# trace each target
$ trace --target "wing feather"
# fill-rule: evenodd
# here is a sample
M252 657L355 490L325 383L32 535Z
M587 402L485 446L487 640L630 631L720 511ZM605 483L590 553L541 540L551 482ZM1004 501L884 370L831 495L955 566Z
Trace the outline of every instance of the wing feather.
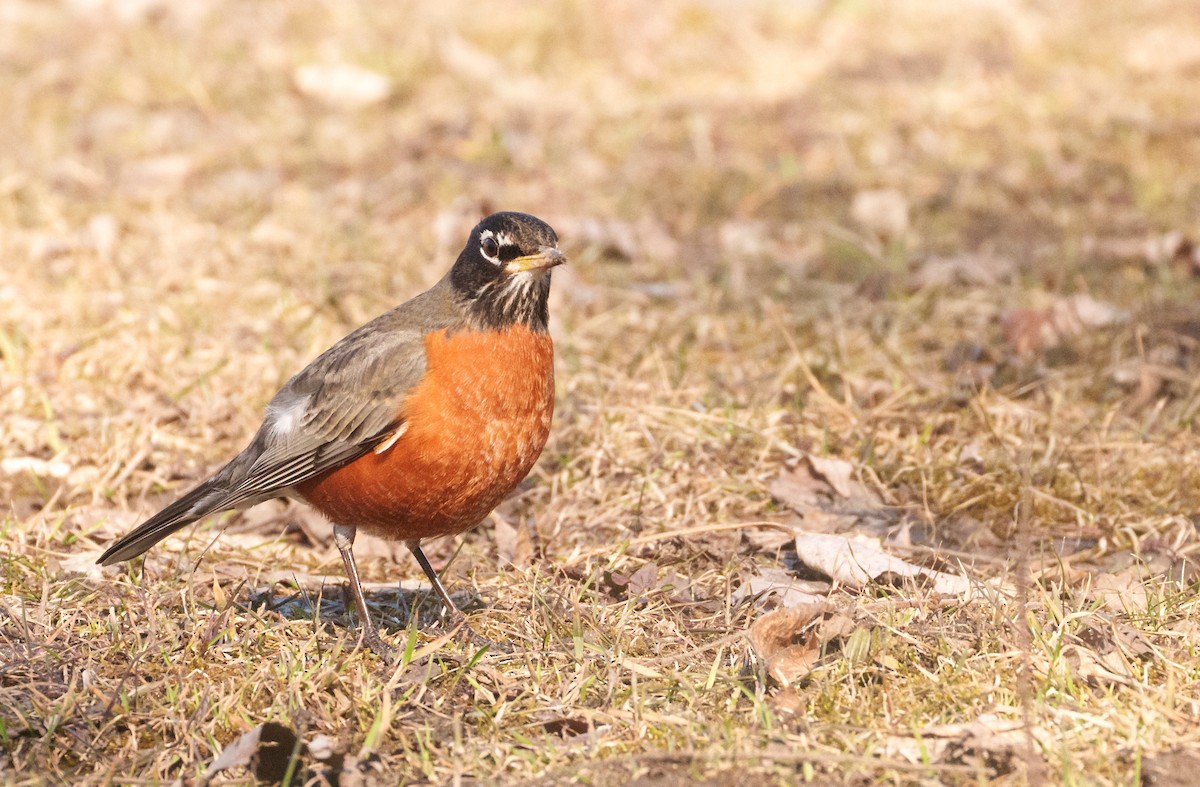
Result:
M448 307L445 280L437 287L370 322L339 341L284 385L268 406L266 419L248 447L210 478L114 543L97 561L105 565L136 557L170 534L207 515L286 494L295 485L357 459L392 437L404 423L402 409L404 399L423 376L426 368L424 337L429 331L450 326L455 311Z

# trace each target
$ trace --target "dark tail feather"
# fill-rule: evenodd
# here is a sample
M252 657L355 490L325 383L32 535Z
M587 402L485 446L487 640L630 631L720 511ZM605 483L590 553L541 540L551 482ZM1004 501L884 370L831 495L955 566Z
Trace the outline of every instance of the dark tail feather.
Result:
M101 565L107 566L139 556L163 539L182 528L208 515L229 508L227 492L210 481L200 485L162 510L111 545L100 557L97 562Z

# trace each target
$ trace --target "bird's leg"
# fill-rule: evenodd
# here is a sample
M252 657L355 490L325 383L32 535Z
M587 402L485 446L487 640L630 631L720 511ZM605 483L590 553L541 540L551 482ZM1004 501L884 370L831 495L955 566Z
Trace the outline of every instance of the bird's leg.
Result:
M466 621L466 616L455 605L420 546L419 540L414 539L405 542L431 583L435 591L443 603L447 614L447 623L452 628L460 628L463 635L468 639L478 645L487 646L490 650L502 652L511 652L512 648L509 644L496 642L477 634Z
M434 590L443 603L449 621L453 626L465 621L465 616L455 605L420 546L419 540L407 540L405 543L432 584Z
M357 529L353 526L335 524L333 529L334 533L334 541L342 557L359 617L363 640L376 654L388 661L394 661L396 656L395 651L383 641L369 614L357 566L353 555L352 548Z

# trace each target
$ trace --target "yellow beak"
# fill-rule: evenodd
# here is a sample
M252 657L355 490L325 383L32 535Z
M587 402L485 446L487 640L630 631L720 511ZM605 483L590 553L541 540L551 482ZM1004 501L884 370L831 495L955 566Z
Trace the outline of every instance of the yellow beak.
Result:
M504 268L507 273L517 273L551 268L566 263L566 255L558 249L553 247L541 247L537 253L518 257L508 262Z

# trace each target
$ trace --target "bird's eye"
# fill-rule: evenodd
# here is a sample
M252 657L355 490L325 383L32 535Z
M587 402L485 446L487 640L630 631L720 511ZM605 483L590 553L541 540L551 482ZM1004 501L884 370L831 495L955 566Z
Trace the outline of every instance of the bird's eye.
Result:
M481 251L484 256L495 261L499 252L499 245L497 241L494 237L489 236L482 238L481 245Z

